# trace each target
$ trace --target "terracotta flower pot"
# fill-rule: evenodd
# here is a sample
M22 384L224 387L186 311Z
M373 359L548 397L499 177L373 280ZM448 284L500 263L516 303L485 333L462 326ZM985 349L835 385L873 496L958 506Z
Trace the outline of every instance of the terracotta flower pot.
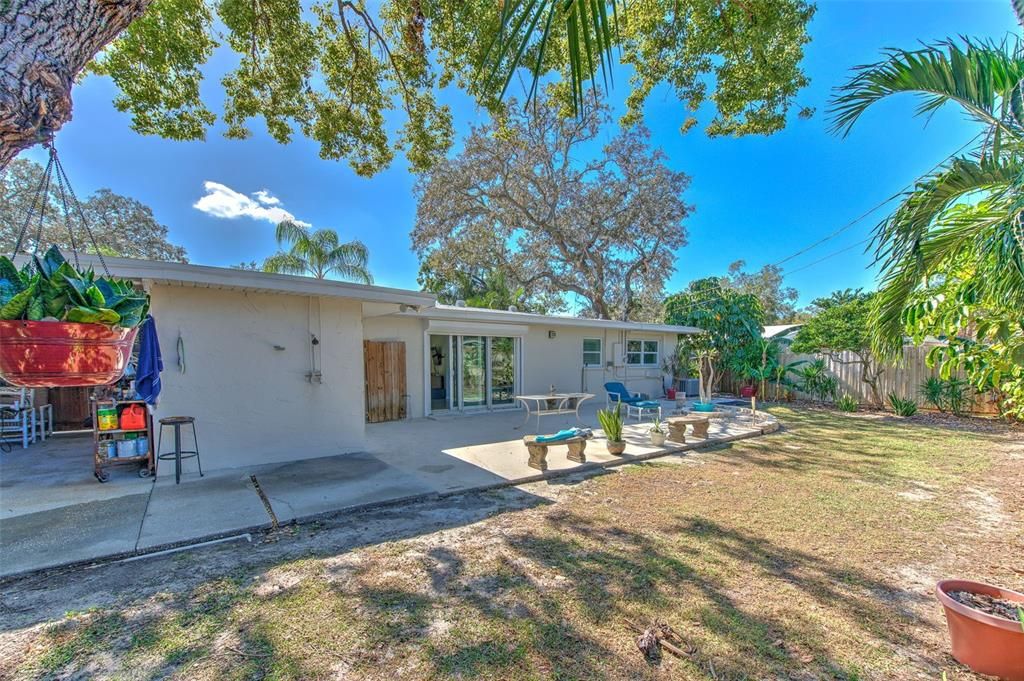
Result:
M607 444L607 449L610 454L617 455L622 455L626 447L626 443L623 441L613 441L609 440L606 444Z
M0 376L10 384L21 387L73 387L107 385L113 384L123 376L138 328L128 329L97 324L44 321L0 320Z
M1024 681L1024 629L1021 624L985 613L958 602L949 596L949 592L964 591L1020 602L1024 608L1024 594L983 583L963 580L943 580L936 586L936 596L944 608L950 635L953 656L960 662L978 673L997 677L1006 681Z

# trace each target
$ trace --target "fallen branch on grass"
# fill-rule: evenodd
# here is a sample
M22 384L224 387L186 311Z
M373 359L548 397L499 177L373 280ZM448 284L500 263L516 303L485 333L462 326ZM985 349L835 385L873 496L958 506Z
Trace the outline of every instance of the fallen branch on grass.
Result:
M696 653L696 647L687 644L677 632L668 624L657 622L646 628L641 627L631 620L626 619L626 624L639 633L636 642L638 649L649 659L657 659L659 652L659 647L663 647L671 653L680 658L690 658ZM681 648L669 641L674 641L685 648Z

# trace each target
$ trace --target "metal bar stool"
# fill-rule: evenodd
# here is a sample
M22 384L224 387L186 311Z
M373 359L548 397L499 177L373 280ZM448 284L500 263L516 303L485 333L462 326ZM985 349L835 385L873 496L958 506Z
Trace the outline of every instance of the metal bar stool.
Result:
M157 460L175 460L175 470L176 484L180 483L182 459L196 458L199 469L200 477L203 477L198 448L198 443L195 425L195 418L190 416L175 416L159 419L160 428L158 436L157 455ZM186 424L191 425L193 432L193 438L195 445L195 450L181 450L181 427ZM165 426L174 427L174 451L161 453L162 434Z

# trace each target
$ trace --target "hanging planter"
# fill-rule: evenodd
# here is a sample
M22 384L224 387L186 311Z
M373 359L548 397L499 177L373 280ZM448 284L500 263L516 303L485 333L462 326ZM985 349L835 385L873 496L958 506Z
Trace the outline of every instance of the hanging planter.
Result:
M132 282L111 278L101 255L100 261L107 276L96 276L91 269L83 271L67 262L57 247L53 245L42 258L35 255L20 271L11 259L0 255L0 378L18 387L87 387L113 384L123 377L138 328L149 310L149 295L135 290ZM41 224L34 245L38 249L47 189L54 171L62 199L69 194L82 215L53 147L41 190L39 219ZM34 202L15 245L15 255L20 250L34 211ZM65 199L64 216L68 221L69 209ZM83 225L91 238L92 234L82 217ZM72 244L75 237L68 223Z
M96 386L113 384L122 377L129 361L132 347L138 330L103 325L49 321L3 320L0 324L0 376L14 386L27 388Z

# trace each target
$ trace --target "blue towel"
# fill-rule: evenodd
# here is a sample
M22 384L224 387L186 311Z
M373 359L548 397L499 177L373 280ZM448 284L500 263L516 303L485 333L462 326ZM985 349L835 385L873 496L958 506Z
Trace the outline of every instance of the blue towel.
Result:
M652 408L660 406L660 403L656 401L650 401L644 400L642 401L635 402L632 406L644 408Z
M570 439L584 435L590 430L588 429L575 428L565 429L551 435L545 435L537 436L535 441L539 443L547 443Z
M141 326L139 344L139 352L135 383L136 391L141 399L152 406L157 403L161 389L161 383L160 374L163 369L163 365L155 321L151 315L147 315Z

